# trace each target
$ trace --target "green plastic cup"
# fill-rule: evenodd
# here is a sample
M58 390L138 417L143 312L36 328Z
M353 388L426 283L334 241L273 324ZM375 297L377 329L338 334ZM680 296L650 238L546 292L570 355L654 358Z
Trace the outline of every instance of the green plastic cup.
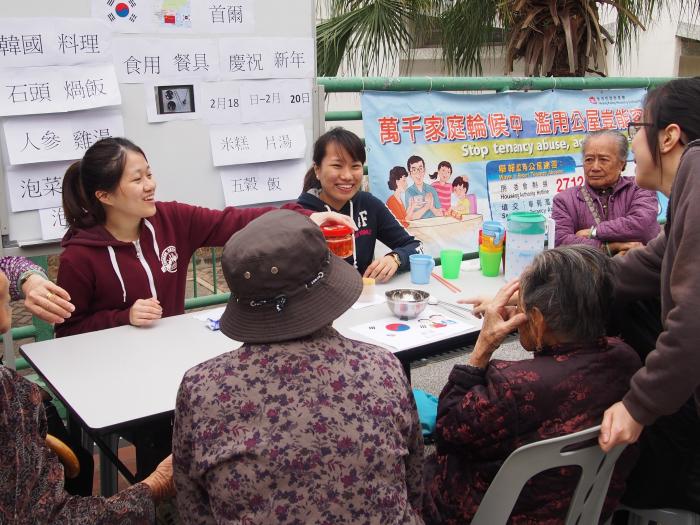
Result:
M446 279L458 279L459 277L460 270L463 254L462 250L449 249L447 250L441 250L440 255L442 272L442 276Z
M481 249L479 251L479 257L481 265L482 275L489 277L495 277L499 275L500 266L503 250L494 251Z

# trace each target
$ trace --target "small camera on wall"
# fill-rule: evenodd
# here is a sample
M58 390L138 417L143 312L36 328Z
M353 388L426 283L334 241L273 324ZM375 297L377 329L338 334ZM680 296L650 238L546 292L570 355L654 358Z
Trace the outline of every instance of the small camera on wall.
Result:
M171 86L157 86L158 114L191 113L195 111L194 89L193 85L173 85Z

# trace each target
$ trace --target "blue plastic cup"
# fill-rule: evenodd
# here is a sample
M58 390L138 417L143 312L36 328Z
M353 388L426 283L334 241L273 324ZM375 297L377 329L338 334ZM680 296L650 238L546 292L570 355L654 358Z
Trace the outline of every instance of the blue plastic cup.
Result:
M435 265L435 262L432 256L424 254L414 254L409 257L410 265L411 282L414 284L429 284L431 273Z

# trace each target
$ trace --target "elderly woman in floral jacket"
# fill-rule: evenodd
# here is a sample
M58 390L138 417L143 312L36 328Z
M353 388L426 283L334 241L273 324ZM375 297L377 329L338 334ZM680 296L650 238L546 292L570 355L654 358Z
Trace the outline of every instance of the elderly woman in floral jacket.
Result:
M437 421L437 454L425 466L429 494L426 519L427 523L463 524L471 521L485 493L503 462L514 450L526 444L575 432L600 424L604 410L613 402L622 398L629 387L629 379L641 365L636 352L620 340L605 338L605 323L612 292L611 261L602 252L590 247L577 246L559 248L542 252L520 278L505 286L487 307L482 330L467 364L455 366L439 398ZM524 488L511 517L512 523L562 524L579 475L574 467L536 475ZM509 362L489 359L508 333L518 327L522 347L535 354L532 360ZM603 513L609 517L620 497L635 451L629 448L623 454L614 472ZM506 306L520 288L519 306Z
M330 253L320 230L309 219L291 211L273 211L259 218L232 236L223 251L222 268L232 294L220 322L221 332L245 345L199 365L186 372L178 393L173 438L174 469L179 515L186 524L349 524L421 525L423 450L421 429L410 387L398 359L388 350L346 339L330 325L356 301L362 289L362 279L353 267Z

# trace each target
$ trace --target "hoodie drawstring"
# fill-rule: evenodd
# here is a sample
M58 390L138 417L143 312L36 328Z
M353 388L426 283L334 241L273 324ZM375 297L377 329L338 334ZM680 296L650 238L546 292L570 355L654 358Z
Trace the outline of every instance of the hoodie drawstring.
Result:
M353 231L352 236L353 256L352 254L353 261L353 265L356 270L358 270L357 264L356 251L356 243L355 234ZM353 204L352 200L350 200L350 218L354 223L354 211ZM327 203L325 207L329 213L333 211Z
M116 258L115 252L112 246L107 246L110 258L115 274L116 274L121 285L123 296L123 302L126 302L126 293L124 281L117 263Z
M155 230L152 224L146 219L144 219L144 223L151 233L153 242L154 252L155 250L156 259L160 260L160 252L158 244L156 238Z

